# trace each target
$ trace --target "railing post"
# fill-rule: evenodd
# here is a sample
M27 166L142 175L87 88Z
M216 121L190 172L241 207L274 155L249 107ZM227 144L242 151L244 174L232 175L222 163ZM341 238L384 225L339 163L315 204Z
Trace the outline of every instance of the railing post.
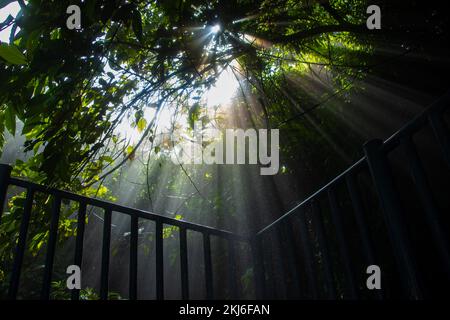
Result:
M310 296L307 298L317 299L318 297L317 279L317 275L314 263L314 258L311 241L309 235L307 220L305 215L306 213L302 206L299 209L299 214L297 215L299 228L300 240L302 247L304 262L305 270L308 283L308 287Z
M22 219L20 226L19 237L17 242L11 275L9 291L8 295L10 300L15 300L18 292L21 272L26 246L26 241L30 220L33 202L34 193L34 189L28 188L23 213Z
M255 291L256 299L265 299L265 274L263 254L261 248L261 239L256 235L250 242L253 260L254 274Z
M450 168L450 139L449 134L444 122L442 113L434 112L429 115L429 122L431 126L435 136L436 140L437 140L447 164Z
M353 174L346 174L346 180L347 188L349 193L353 209L354 215L359 233L364 256L365 256L365 260L368 265L374 265L376 264L374 251L372 242L369 235L369 231L366 219L364 213L364 209L358 184L356 178ZM375 290L375 293L378 299L383 299L383 290Z
M164 263L163 258L164 260L163 249L163 223L158 220L156 221L155 230L156 239L155 242L156 266L156 294L157 300L164 300Z
M138 238L139 228L138 221L139 223L138 216L135 214L131 216L130 227L131 231L130 236L130 253L129 276L129 300L136 300L137 298L138 261Z
M356 281L354 277L354 273L349 251L347 239L345 235L344 226L342 219L342 214L335 191L331 186L328 190L328 200L330 205L332 222L335 230L342 263L344 270L344 274L346 282L345 286L347 289L348 298L353 299L357 299L357 290Z
M101 276L100 299L103 300L108 300L109 280L109 274L110 252L111 228L112 212L110 208L109 208L104 211L103 234L102 247L101 270Z
M447 271L447 275L450 279L450 257L446 237L439 218L440 216L440 212L436 204L433 193L423 166L411 136L404 136L402 141L404 152L408 159L409 163L410 173L415 185L417 192L417 194L422 204L424 211L426 220L432 233L432 237L445 265L445 270Z
M83 244L85 228L86 216L86 210L87 206L85 200L79 203L78 217L77 220L77 229L74 260L74 265L79 266L77 267L82 268ZM80 289L73 289L71 295L71 300L79 300L80 293Z
M285 275L285 280L287 287L287 298L292 299L299 298L302 293L302 284L300 280L298 267L300 264L297 254L296 241L293 234L292 225L286 221L282 221L280 228L282 233L281 242L283 248L285 248L286 257L287 271L289 274L290 283Z
M236 276L236 261L235 244L233 240L229 238L228 243L228 264L229 268L228 268L230 273L229 275L229 279L231 298L233 299L237 299L238 295L238 286Z
M189 298L189 282L188 259L187 237L187 233L186 228L180 227L179 231L180 243L180 267L181 275L182 295L182 299L184 300L188 300Z
M388 230L389 237L394 249L394 254L402 276L403 284L405 288L410 294L412 298L421 299L421 293L415 265L410 247L401 217L402 213L402 206L400 202L400 197L394 185L393 177L386 156L381 149L383 142L378 139L367 142L364 146L364 150L367 160L374 185L377 192Z
M349 193L353 209L356 222L361 239L362 246L366 260L370 265L375 264L375 256L372 243L369 234L369 230L367 224L366 218L364 214L363 204L360 193L358 184L355 177L349 173L346 177L347 188Z
M321 210L318 200L311 200L312 212L312 216L311 214L314 229L317 236L317 239L321 253L322 262L323 270L324 282L328 299L332 300L336 300L336 288L334 283L333 270L332 263L330 255L326 238L325 229L322 219Z
M213 287L213 278L212 265L211 252L210 235L207 233L203 233L203 244L204 256L205 278L206 292L206 296L208 300L212 300L214 296Z
M41 294L41 300L48 300L50 295L51 283L55 251L56 247L59 219L61 207L61 199L57 194L53 201L51 213L51 220L49 233L49 237L47 247L46 258L43 283Z
M10 176L12 169L12 167L8 165L2 164L0 164L0 216L0 224L3 212L5 199L6 199L7 191L9 183Z

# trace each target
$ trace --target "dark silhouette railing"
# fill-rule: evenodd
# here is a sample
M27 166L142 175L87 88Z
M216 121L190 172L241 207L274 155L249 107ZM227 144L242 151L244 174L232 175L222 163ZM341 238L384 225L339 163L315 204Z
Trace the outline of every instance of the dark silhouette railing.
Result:
M201 233L203 237L206 293L208 299L213 299L213 274L211 260L210 236L213 235L228 240L230 265L233 265L235 242L248 241L246 237L240 236L227 231L179 220L97 199L83 196L69 192L50 188L27 181L10 177L11 167L6 165L0 165L0 204L3 208L8 185L21 187L26 189L26 196L23 215L20 227L19 235L12 268L8 295L9 299L16 299L20 278L30 217L32 213L33 195L38 192L53 196L53 201L49 236L45 262L44 277L42 288L41 299L49 299L53 265L57 236L58 224L62 199L76 201L79 205L79 209L74 260L74 265L81 266L83 251L83 239L87 205L104 209L104 221L103 225L100 292L100 299L108 299L108 277L110 262L111 221L113 211L131 216L129 276L129 299L133 300L137 299L137 269L138 247L138 219L150 220L155 222L156 260L156 293L157 299L164 299L163 232L163 225L179 227L180 251L181 283L182 299L189 299L188 269L187 230L191 230ZM72 299L79 300L79 290L73 289L72 294Z
M359 298L358 285L348 238L344 227L342 210L337 192L338 185L345 185L348 192L366 265L376 264L374 247L368 231L368 224L358 177L364 170L370 172L371 182L376 192L398 268L402 268L401 279L404 289L409 298L420 299L422 295L416 264L409 240L404 227L403 208L388 159L390 153L400 148L407 157L411 175L422 205L424 217L446 270L450 270L450 259L447 240L439 220L439 210L436 204L424 169L413 141L413 136L424 127L431 126L446 163L450 168L450 138L442 115L450 103L450 93L448 93L386 141L372 140L364 145L365 156L330 182L275 221L250 237L238 235L231 232L183 221L101 200L47 187L12 177L10 166L0 164L0 204L3 208L9 185L26 188L26 199L12 268L8 295L10 299L16 299L18 290L34 194L39 192L54 196L41 295L41 299L49 299L61 204L62 199L76 201L79 205L74 265L82 266L84 228L87 205L104 209L100 291L100 299L108 299L108 289L112 211L131 216L129 276L129 300L137 299L138 219L153 220L156 226L156 299L164 299L163 224L179 227L181 282L182 299L189 299L187 230L199 231L203 236L203 246L206 290L206 299L213 299L213 273L212 269L210 235L218 236L228 241L228 257L231 274L229 278L232 298L239 298L236 284L234 247L236 242L248 242L252 248L255 291L257 298L271 298L272 294L267 286L267 280L270 276L266 269L268 262L264 255L267 248L263 246L263 238L290 223L297 227L302 258L301 263L291 263L294 269L291 275L300 287L307 287L305 298L322 298L321 291L328 298L337 298L336 281L333 276L334 258L329 249L331 239L326 232L322 215L324 206L319 203L325 197L330 215L339 254L337 256L342 265L346 296L350 298ZM314 251L319 248L321 271L317 267ZM305 282L300 281L300 264L304 270ZM72 299L79 299L79 290L72 290ZM307 221L305 211L311 211L311 221ZM313 242L309 236L312 226L315 237ZM291 253L283 251L279 253L284 257ZM288 229L288 240L294 237ZM319 277L323 283L323 288L318 283ZM384 297L381 290L377 297Z
M432 193L427 176L413 141L413 136L426 126L430 126L439 145L448 168L450 168L450 143L449 132L444 121L444 112L450 107L450 91L432 105L424 112L415 118L384 142L377 140L368 141L364 146L364 157L320 189L275 221L258 232L253 240L256 248L260 247L261 238L279 227L292 218L296 218L302 244L303 258L307 275L310 297L317 298L317 275L314 267L311 247L306 236L308 234L304 212L308 209L312 211L311 220L320 250L323 267L323 281L328 298L336 298L335 281L332 274L333 262L328 248L330 239L326 237L321 215L320 198L325 197L330 214L345 280L348 298L357 298L357 286L348 244L342 221L343 215L338 203L336 189L339 184L344 184L350 197L353 211L367 265L376 264L373 245L369 236L367 221L357 177L364 170L369 170L372 183L378 197L397 265L401 272L403 287L408 297L418 299L422 297L416 262L413 256L410 243L405 231L404 210L399 192L396 187L388 157L390 153L399 148L404 152L408 161L409 170L422 205L424 217L433 237L434 243L449 278L450 268L450 259L448 243L442 226L439 222L440 213ZM261 251L258 249L256 258L261 262L255 264L259 298L270 296L264 287L265 279L264 263Z

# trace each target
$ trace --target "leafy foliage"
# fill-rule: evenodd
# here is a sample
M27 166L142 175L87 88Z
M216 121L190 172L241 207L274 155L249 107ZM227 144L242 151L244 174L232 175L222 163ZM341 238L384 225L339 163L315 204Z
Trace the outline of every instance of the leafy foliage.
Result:
M20 120L24 125L21 133L26 136L25 151L33 151L34 155L28 163L28 168L40 174L30 176L44 183L51 183L78 191L83 184L94 182L104 168L110 165L111 151L118 140L114 130L128 113L142 114L146 108L160 109L164 102L177 101L191 110L188 99L198 95L213 83L222 70L236 60L243 74L249 75L254 89L258 88L278 74L306 72L313 65L320 65L333 71L335 82L344 87L348 78L355 76L358 58L370 51L369 47L354 36L362 31L364 19L364 0L326 2L281 0L185 1L151 1L91 0L82 2L31 0L22 9L17 18L2 23L13 27L11 44L2 44L0 54L5 62L0 62L2 87L0 91L0 127L6 127L12 134L14 118ZM66 9L69 4L78 4L82 10L82 30L65 29ZM143 136L150 135L156 121L147 122L142 116L136 118L136 125ZM216 34L210 31L214 24L220 24L223 31ZM129 150L123 154L126 160L134 155Z
M17 161L12 175L25 177L36 182L70 190L89 196L115 200L110 191L118 180L115 175L123 164L138 159L137 150L149 141L154 152L149 153L144 175L147 188L136 197L138 201L151 198L156 188L149 178L150 155L159 161L155 164L172 172L187 170L169 163L165 153L171 146L165 141L156 144L158 116L164 107L173 106L186 120L187 131L192 130L195 122L200 120L221 127L227 122L219 114L209 115L201 98L202 94L213 85L224 69L229 68L240 81L240 89L256 97L263 112L252 112L243 93L235 105L249 112L249 122L255 127L283 126L304 149L305 154L322 152L321 146L304 125L289 121L305 111L302 101L307 94L292 88L293 78L306 76L311 73L325 71L335 92L350 90L354 80L363 76L371 50L370 40L360 35L365 34L365 0L310 1L288 0L162 0L156 1L90 0L84 1L62 0L29 0L26 5L22 1L19 16L0 23L1 28L12 25L11 42L0 46L0 131L25 136L25 150L31 154L26 161ZM220 221L225 213L235 214L221 194L207 186L220 175L202 166L191 170L192 175L202 176L203 188L191 194L173 214L174 218L182 219L181 211L191 211L207 205ZM18 191L10 200L0 228L2 242L0 246L0 278L7 269L7 262L12 260L14 243L8 240L17 237L24 201L24 194ZM29 232L29 253L38 263L47 240L51 199L37 194L33 207L32 228ZM61 216L58 232L60 243L76 234L76 206L67 204ZM67 6L78 4L82 12L82 29L69 31L65 26ZM126 142L117 130L127 117L142 136L138 142ZM185 183L169 176L164 187L167 192L186 188ZM54 282L53 289L54 298L67 298L63 282ZM174 239L177 227L164 227L164 239ZM247 292L253 271L247 268L242 281ZM94 290L87 289L81 293L88 299L96 299ZM285 140L284 150L288 156L294 154ZM219 33L210 31L217 24L221 26ZM4 136L0 133L0 148L4 143ZM0 0L0 7L12 2ZM206 196L192 197L203 192ZM146 116L150 110L152 119Z

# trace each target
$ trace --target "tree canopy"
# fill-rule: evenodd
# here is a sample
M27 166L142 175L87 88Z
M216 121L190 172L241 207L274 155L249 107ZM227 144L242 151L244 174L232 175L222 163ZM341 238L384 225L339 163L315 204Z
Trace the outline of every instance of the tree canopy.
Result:
M448 51L442 44L450 43L444 30L448 25L447 12L419 1L377 1L382 9L382 30L369 30L366 24L369 1L361 0L9 0L0 0L0 9L16 3L21 7L19 13L0 22L0 32L10 30L9 41L0 42L0 154L13 145L16 152L11 158L14 175L45 185L111 201L119 201L124 205L206 225L249 234L269 224L357 158L366 132L390 122L390 107L405 104L401 97L390 104L402 82L421 92L437 92L448 87ZM277 176L261 177L256 166L185 166L168 161L172 143L162 133L161 125L168 131L181 128L189 137L197 121L218 128L280 128L280 170ZM52 196L35 192L24 264L24 296L39 296L40 284L36 275L45 258L43 253L49 237ZM22 188L10 187L0 229L0 297L8 291L6 280L14 254L23 214L26 194ZM68 250L55 257L55 280L64 279L71 239L76 235L79 204L63 200L58 227L58 244ZM111 255L119 263L111 263L112 282L122 283L128 264L124 262L130 235L128 221L121 216L113 224ZM225 73L235 80L235 89L222 84L222 91L235 91L227 113L218 105L210 105L205 98L220 82ZM165 252L171 277L177 273L178 232L175 227L165 225L162 237L171 243ZM156 242L151 225L139 219L139 247L147 259ZM92 235L97 236L103 223L101 208L90 206L86 217ZM73 4L81 8L81 28L72 30L67 27L67 8ZM87 265L95 266L97 242L91 236L87 241ZM241 268L246 295L251 296L252 268ZM349 101L368 86L374 104ZM63 281L55 281L52 294L57 298L69 298ZM85 299L97 299L93 277L81 294ZM216 267L223 268L226 251L220 249ZM138 135L131 140L126 131L131 127ZM367 197L371 191L360 181L362 190ZM402 123L410 105L402 106ZM404 57L414 52L414 59ZM324 220L326 227L333 221Z
M361 57L370 53L370 44L357 35L370 33L366 26L366 2L361 0L343 1L252 0L200 1L196 0L156 1L89 0L78 3L82 11L81 30L70 30L66 27L67 7L78 2L63 0L30 0L26 4L20 0L21 10L16 18L9 18L1 24L1 29L12 25L10 44L2 44L2 50L9 50L11 54L0 59L1 78L0 99L0 129L5 128L14 135L16 118L23 123L22 133L26 138L25 146L27 151L34 151L34 156L17 171L39 182L62 184L73 189L79 189L82 185L93 181L113 159L108 150L120 140L115 129L124 118L131 115L142 134L142 141L152 136L156 117L149 121L143 118L144 110L150 108L158 112L166 105L176 103L189 111L205 90L213 84L224 69L229 67L246 78L254 91L261 94L276 81L281 81L288 73L302 73L315 66L328 69L338 88L348 88L351 77L357 77L364 69L366 63ZM132 157L139 143L123 151L124 159ZM1 7L15 1L5 0L0 2ZM265 117L273 117L274 112L266 110ZM270 108L270 103L265 103L264 108Z

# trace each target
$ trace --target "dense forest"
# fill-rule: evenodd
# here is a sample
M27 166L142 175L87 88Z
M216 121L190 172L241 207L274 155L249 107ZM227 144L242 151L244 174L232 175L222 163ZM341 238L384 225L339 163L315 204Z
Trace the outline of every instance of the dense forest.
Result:
M368 29L368 2L363 0L85 0L0 0L1 21L0 66L0 139L1 163L13 165L12 175L35 183L117 203L176 219L228 230L246 235L256 232L276 219L364 155L361 145L372 138L385 139L449 89L450 56L447 11L435 1L375 1L381 10L381 28ZM261 164L190 164L174 161L175 144L195 141L195 124L201 124L203 129L279 129L279 168L275 175L260 175ZM19 294L23 298L39 298L42 268L49 236L51 197L43 193L35 193ZM26 195L20 188L10 188L0 226L0 298L6 294L14 252ZM59 225L52 289L52 298L65 299L71 296L65 288L66 268L70 263L77 233L78 203L63 200ZM113 213L110 272L110 299L127 297L129 217ZM85 250L82 299L97 299L103 211L89 206L86 221ZM163 230L166 292L168 298L180 298L179 237L176 227L165 226ZM139 220L139 268L151 270L154 259L155 226L148 221ZM254 271L249 261L249 248L242 245L238 264L239 287L243 297L250 298L255 294L252 282ZM198 235L189 233L190 269L200 268L203 254ZM154 298L155 274L145 272L140 276L140 298ZM211 244L214 249L213 268L221 273L227 254L226 245L216 238ZM290 279L282 286L274 276L274 297L293 297ZM78 5L81 15L79 28L69 28L67 7ZM216 277L214 283L219 297L227 298L231 295L225 277ZM191 297L201 298L204 294L203 286L191 285ZM445 178L437 169L430 174L441 178L441 190L450 190ZM271 245L281 251L288 240L277 238ZM189 275L192 283L201 282L202 273ZM201 147L206 148L215 138L204 138ZM428 152L428 160L433 161L434 153ZM374 221L375 234L381 227ZM444 191L436 197L445 200ZM396 295L395 286L389 294Z

